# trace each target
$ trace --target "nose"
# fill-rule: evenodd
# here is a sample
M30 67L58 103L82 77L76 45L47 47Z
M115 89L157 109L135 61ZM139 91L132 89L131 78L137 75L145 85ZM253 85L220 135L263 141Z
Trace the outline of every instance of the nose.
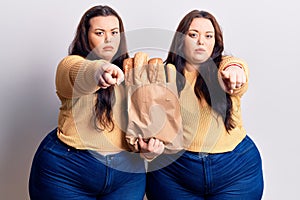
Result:
M200 45L204 45L204 37L200 35L198 39L198 44Z
M107 43L111 42L112 36L110 33L105 33L105 42Z

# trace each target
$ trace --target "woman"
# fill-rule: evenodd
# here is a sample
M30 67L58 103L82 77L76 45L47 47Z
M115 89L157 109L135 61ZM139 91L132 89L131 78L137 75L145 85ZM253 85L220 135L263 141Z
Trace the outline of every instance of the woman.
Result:
M177 76L177 86L179 91L184 135L184 150L177 154L169 155L161 155L149 164L149 173L147 173L147 182L146 193L149 200L186 199L222 199L226 200L241 199L255 200L261 199L263 190L263 181L262 166L260 154L255 144L247 135L242 123L241 112L241 97L246 92L248 84L248 69L246 63L238 59L223 55L223 36L219 25L214 16L207 12L195 10L187 14L180 23L173 39L166 63L174 64L178 72L181 76ZM165 163L172 163L165 167Z
M69 49L69 55L59 63L56 75L56 84L57 94L61 102L57 128L50 132L41 143L33 159L29 182L29 191L31 199L59 199L63 200L68 199L133 199L139 200L143 199L145 188L145 168L144 163L139 154L130 153L126 142L124 133L126 121L124 111L122 89L121 81L125 78L121 69L124 58L128 58L127 47L124 32L123 22L117 13L111 8L107 6L95 6L86 11L80 20L75 37ZM156 155L157 141L153 138L151 144L144 146L143 152Z

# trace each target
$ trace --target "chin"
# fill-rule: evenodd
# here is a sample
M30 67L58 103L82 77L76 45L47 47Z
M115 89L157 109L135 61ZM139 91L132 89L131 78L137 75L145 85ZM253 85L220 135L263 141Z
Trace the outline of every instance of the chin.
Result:
M111 61L113 57L112 55L104 55L100 56L101 58L107 61L111 62Z
M210 58L204 57L206 58L200 58L195 61L200 64L205 62Z

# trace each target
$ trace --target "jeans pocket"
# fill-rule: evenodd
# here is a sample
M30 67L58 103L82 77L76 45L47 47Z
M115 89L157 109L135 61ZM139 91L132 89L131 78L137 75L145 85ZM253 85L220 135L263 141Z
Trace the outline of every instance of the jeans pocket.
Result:
M47 136L42 143L40 148L42 152L43 151L46 151L51 154L58 156L64 156L62 157L70 156L77 152L78 150L73 147L69 146L61 141L57 136L57 134L56 129L55 129L47 135Z
M252 141L250 137L246 136L237 146L233 151L236 155L242 155L250 151L251 150L253 149L251 148L256 148L256 146L253 141Z

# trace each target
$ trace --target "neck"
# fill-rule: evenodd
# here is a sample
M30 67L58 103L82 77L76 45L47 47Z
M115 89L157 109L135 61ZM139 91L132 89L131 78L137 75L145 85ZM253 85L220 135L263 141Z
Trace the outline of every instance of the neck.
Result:
M188 63L189 62L186 62L185 67L185 69L189 72L193 72L197 71L198 67L196 65Z

